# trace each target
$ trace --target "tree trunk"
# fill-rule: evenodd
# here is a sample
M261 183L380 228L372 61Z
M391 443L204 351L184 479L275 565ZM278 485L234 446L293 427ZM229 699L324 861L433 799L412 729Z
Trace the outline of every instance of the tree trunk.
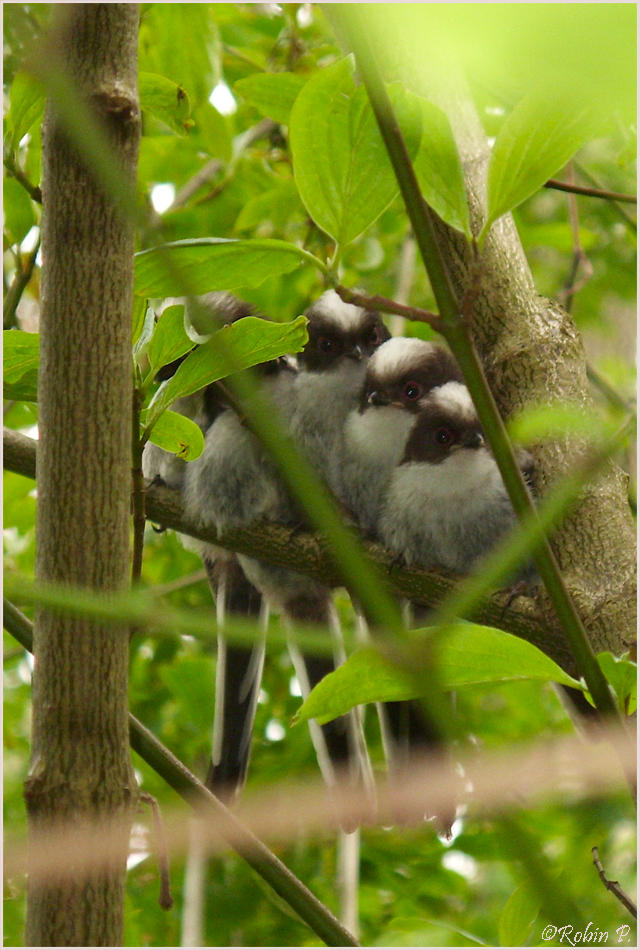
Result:
M125 588L128 576L132 382L131 331L133 272L133 228L88 171L58 123L49 102L43 127L42 313L40 342L38 492L36 580L82 586L101 592ZM127 678L128 631L42 610L37 613L34 634L33 734L31 768L25 789L32 849L37 849L39 830L63 827L67 843L57 875L28 879L27 945L33 946L122 946L124 886L129 829L136 790L129 754ZM134 184L140 129L137 83L138 6L134 4L53 5L53 20L64 65L82 96L108 130L114 160L125 181ZM88 869L73 864L73 851L89 821L99 826L112 851L107 863Z
M588 389L585 353L581 337L572 319L559 305L537 294L512 216L507 214L494 223L482 252L481 292L474 309L470 330L497 403L505 419L531 405L557 402L596 411ZM584 489L580 502L553 536L552 546L595 651L625 652L636 639L636 572L635 531L627 493L628 477L611 462L600 477ZM490 149L467 85L454 63L439 61L437 50L423 48L424 30L399 29L390 14L378 36L378 52L386 64L386 79L400 78L407 86L442 108L450 119L463 165L474 234L479 233L484 214L486 180ZM534 446L537 488L541 497L568 472L588 447L584 440L565 437ZM459 301L470 286L473 260L466 238L437 219L439 245ZM546 642L538 645L575 676L576 668L568 657L567 643L544 591L538 598L538 606L549 627Z

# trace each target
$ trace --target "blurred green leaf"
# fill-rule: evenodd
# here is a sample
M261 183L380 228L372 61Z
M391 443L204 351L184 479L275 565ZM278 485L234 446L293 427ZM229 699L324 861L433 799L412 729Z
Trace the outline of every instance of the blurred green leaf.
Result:
M458 689L464 686L532 679L556 682L582 689L581 685L538 649L524 640L496 629L473 624L461 624L449 629L437 648L438 666L442 687L448 690ZM353 653L339 669L325 677L314 689L297 714L296 722L316 718L321 725L335 718L357 705L378 701L392 701L414 699L427 694L428 684L421 690L414 679L372 647L365 647Z
M572 436L581 437L596 443L608 436L612 436L617 428L619 423L605 419L595 411L587 411L580 407L556 403L540 406L534 406L508 421L508 431L514 441L523 445L531 445L544 440Z
M422 97L415 96L422 114L422 136L419 150L414 160L414 167L422 193L428 203L445 222L471 238L468 204L461 161L448 117L441 109Z
M33 402L37 402L37 385L38 365L39 335L18 330L8 330L3 333L4 348L3 357L3 391L5 399Z
M184 89L164 76L142 71L139 75L139 84L140 102L143 115L148 114L159 120L175 132L181 135L185 135L193 124L190 115L191 109L188 96Z
M575 97L554 96L547 90L533 92L524 97L502 124L493 147L488 170L488 203L487 220L481 234L481 239L496 219L516 207L537 190L573 157L577 150L601 130L601 121L595 110Z
M276 323L253 317L247 317L221 329L206 343L201 345L184 360L172 377L159 387L150 405L147 427L153 426L162 412L177 399L193 393L230 374L279 357L285 354L299 352L308 340L305 316L288 323Z
M3 204L5 220L5 230L12 244L19 245L36 222L35 214L32 202L24 187L16 180L11 178L5 178L3 182Z
M143 333L148 312L147 301L145 297L134 296L133 301L132 328L132 344L135 346ZM136 350L133 354L136 355Z
M45 102L45 93L41 83L28 73L21 71L16 74L11 89L11 104L7 119L12 132L11 141L11 149L15 152L21 140L31 129L36 122L41 121L43 115Z
M605 677L614 689L620 710L626 716L633 715L637 707L637 664L628 659L628 653L621 657L614 657L610 652L603 652L596 657Z
M282 241L268 239L258 240L239 240L210 238L180 241L140 252L135 256L135 294L151 297L179 296L188 293L196 295L218 290L230 291L257 286L270 276L294 271L302 260L312 261L322 268L320 261L315 262L309 254L292 244Z
M147 354L150 365L149 375L153 376L162 367L172 362L185 354L193 347L193 343L185 331L184 322L185 304L176 304L164 309L157 322L147 348Z
M364 86L355 87L351 74L353 67L351 58L347 57L324 69L308 81L297 97L291 113L290 138L296 183L305 206L316 223L342 247L352 241L376 220L398 193L398 186ZM390 95L411 156L418 152L421 134L421 116L417 98L406 93L397 83L390 87Z
M274 188L256 196L248 201L243 208L235 225L235 230L239 231L254 228L261 225L266 221L270 221L275 227L284 228L287 222L296 211L304 211L295 182L292 178L285 180Z
M201 455L204 449L204 436L199 426L190 419L179 413L169 410L165 410L156 421L148 436L147 440L186 461L193 461ZM141 436L145 431L149 410L144 410L140 415Z
M512 894L503 909L498 922L499 939L501 947L521 946L527 939L540 910L540 899L532 893L528 884L522 884Z
M234 85L234 91L244 98L266 116L281 124L288 124L291 111L297 96L306 82L305 78L299 75L291 73L257 73L237 81Z

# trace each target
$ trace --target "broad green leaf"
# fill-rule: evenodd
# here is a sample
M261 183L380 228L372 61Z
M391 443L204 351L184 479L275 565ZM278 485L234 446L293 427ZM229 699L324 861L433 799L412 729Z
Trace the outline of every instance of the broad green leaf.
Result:
M289 123L290 113L296 98L306 82L305 78L299 75L291 73L257 73L237 81L234 85L234 91L244 98L262 113L277 122L285 125Z
M288 323L276 323L253 317L247 317L221 329L206 343L200 346L183 361L172 377L159 387L149 408L147 427L152 426L163 411L177 399L195 392L215 381L235 372L279 357L287 353L299 352L308 340L306 317L302 316Z
M135 294L152 297L180 296L188 293L198 295L213 291L231 291L259 286L267 277L291 272L299 266L301 260L312 262L324 271L324 266L311 255L292 244L277 240L237 240L217 238L203 238L176 242L140 252L135 256Z
M468 205L462 165L449 119L441 109L422 97L414 96L422 112L422 136L419 150L413 164L423 196L427 202L445 222L471 238Z
M5 231L8 235L12 244L20 244L36 221L33 205L29 196L23 187L17 180L10 178L5 178L3 184L3 202L5 221Z
M164 76L142 71L139 75L139 85L140 101L142 112L151 115L163 123L176 133L184 135L193 123L189 118L191 109L188 96L183 88Z
M8 118L12 131L11 148L15 151L24 135L28 133L35 123L41 120L44 112L45 96L43 85L27 72L17 72L11 87L11 105Z
M193 343L184 330L184 304L169 306L163 311L158 320L147 348L147 354L150 364L150 376L156 375L157 370L188 352L193 347Z
M143 323L133 347L133 357L137 360L139 356L145 349L153 333L155 325L155 314L152 308L149 307L145 310ZM133 299L142 299L146 302L146 297Z
M276 228L284 228L297 210L303 213L302 205L294 179L286 179L276 187L256 196L248 201L240 213L233 230L252 229L266 221L270 221Z
M488 214L481 238L496 219L516 207L540 188L576 153L579 148L598 133L600 124L593 109L575 98L561 98L538 90L525 96L505 120L496 138L490 160L488 174Z
M347 57L324 69L308 81L297 97L291 113L290 136L296 183L305 206L316 223L342 247L353 240L375 221L398 194L398 186L364 86L356 89L351 75L352 61ZM390 90L393 104L406 137L409 154L414 158L420 143L421 118L416 97L410 96L396 84Z
M195 125L190 134L190 140L195 148L201 148L207 152L213 157L219 158L222 162L228 162L232 156L232 143L229 120L220 114L216 108L209 102L205 101L192 110L192 115Z
M3 390L4 398L19 401L37 402L38 355L39 335L18 330L8 330L3 333L4 346L3 351Z
M620 710L623 714L628 716L633 714L637 707L637 664L629 660L627 654L619 658L615 657L610 652L603 652L596 657L603 673L615 692Z
M511 895L502 911L498 923L500 945L503 947L520 946L526 941L533 925L539 913L541 905L539 898L532 894L528 884L522 884Z
M159 417L148 435L149 441L187 461L192 461L200 456L204 448L204 437L198 425L182 414L166 409ZM144 410L140 416L141 435L145 433L149 410Z
M496 629L473 624L458 624L450 629L437 647L438 669L443 689L452 690L465 686L534 679L555 682L581 689L581 685L538 649L524 640ZM316 718L320 724L330 721L357 705L377 701L390 701L414 699L427 693L428 683L423 692L413 678L401 670L373 647L366 647L354 652L338 670L324 678L312 692L297 714L296 721Z
M133 303L132 326L132 343L135 345L143 332L145 325L145 321L148 311L146 298L135 296Z

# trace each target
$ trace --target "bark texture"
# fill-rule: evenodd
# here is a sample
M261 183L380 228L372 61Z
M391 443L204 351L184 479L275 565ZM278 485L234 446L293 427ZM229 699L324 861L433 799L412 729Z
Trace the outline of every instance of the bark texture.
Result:
M38 493L36 579L84 586L99 591L121 590L128 579L131 416L131 323L133 276L133 228L90 174L59 125L49 102L43 127L43 258L39 406ZM136 793L128 748L128 631L42 611L37 614L34 635L33 743L30 772L25 789L32 847L36 849L38 828L65 823L70 849L62 856L59 878L29 879L27 946L118 946L122 944L124 881L131 812ZM78 90L106 128L120 174L134 183L140 130L137 84L138 5L132 4L85 4L54 7L53 27L62 39L60 65L69 71ZM109 842L117 842L117 857L90 871L72 867L73 840L88 822L97 823Z
M588 389L584 344L572 319L558 304L537 294L512 216L506 214L493 225L482 252L482 287L470 324L471 333L500 411L505 419L525 408L554 401L585 409L596 409ZM584 489L580 502L552 538L552 546L595 651L625 652L636 640L636 568L635 529L627 495L627 476L612 462L598 479ZM438 61L438 52L417 47L418 39L395 30L390 16L379 49L384 51L388 79L397 78L444 110L451 122L464 168L473 232L478 235L484 218L486 180L490 149L469 90L456 66ZM589 447L581 439L567 438L534 445L537 489L541 496L564 476ZM472 280L472 252L463 236L438 220L438 241L455 291L461 301ZM575 667L567 657L567 643L544 591L540 594L537 607L546 624L545 652L575 675Z

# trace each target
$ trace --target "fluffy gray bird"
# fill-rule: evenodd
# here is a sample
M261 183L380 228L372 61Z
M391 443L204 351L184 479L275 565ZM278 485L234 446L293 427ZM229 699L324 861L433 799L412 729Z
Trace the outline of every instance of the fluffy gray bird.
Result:
M424 399L433 388L452 380L462 381L460 370L450 353L441 347L415 338L396 337L385 342L372 357L368 364L357 407L351 410L345 424L339 472L333 479L333 486L339 498L354 515L364 533L377 533L380 508L386 485L395 467L401 460L407 438Z
M379 518L378 533L383 543L409 564L417 563L425 567L441 567L459 574L469 573L480 559L515 525L517 519L496 462L485 441L476 411L467 388L459 382L449 382L434 389L423 399L404 447L402 458L393 471L386 491ZM520 460L524 475L531 478L532 463L528 453L521 453Z
M355 405L365 370L366 359L389 334L379 316L344 303L330 290L306 312L309 320L309 342L297 361L297 372L276 372L263 379L261 387L281 414L283 424L318 471L327 481L340 462L342 425L350 408ZM214 523L220 531L230 526L262 520L299 524L299 513L261 444L230 407L221 412L207 431L204 452L198 460L188 464L183 488L186 512L203 523ZM240 555L238 560L248 581L263 593L272 607L283 613L291 629L298 623L328 625L338 635L338 627L330 589L303 575ZM323 774L329 785L335 781L335 769L350 768L357 780L367 782L367 762L361 728L355 712L320 728L313 724L312 735ZM305 694L336 666L332 659L301 657L292 642L292 655L301 687ZM210 779L217 780L222 775L215 756L221 756L228 745L216 726L214 733L214 764ZM262 666L253 658L242 681L243 694L258 694L252 685ZM243 740L251 729L241 724L241 713L228 711L225 718L240 724ZM203 561L216 563L217 551L202 545ZM335 663L343 660L338 642ZM223 658L221 677L225 677Z

